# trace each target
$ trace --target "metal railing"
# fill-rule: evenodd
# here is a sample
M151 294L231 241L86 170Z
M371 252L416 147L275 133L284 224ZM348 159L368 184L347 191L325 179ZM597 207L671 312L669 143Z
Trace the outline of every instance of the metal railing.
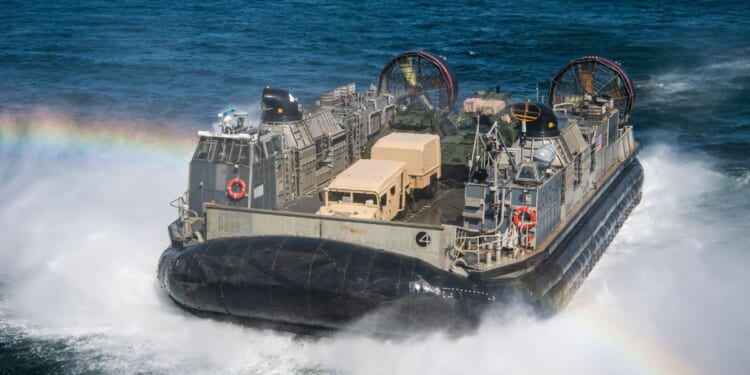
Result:
M178 209L178 216L181 221L187 221L191 218L198 218L199 216L197 212L189 209L189 206L187 202L187 198L188 192L185 192L183 195L175 199L170 202L170 206Z
M463 263L475 269L481 270L493 265L517 262L520 256L524 250L523 247L531 248L532 242L524 243L521 237L527 237L530 233L529 231L509 230L504 233L500 233L482 234L461 228L456 228L456 238L449 255L455 266L457 263Z

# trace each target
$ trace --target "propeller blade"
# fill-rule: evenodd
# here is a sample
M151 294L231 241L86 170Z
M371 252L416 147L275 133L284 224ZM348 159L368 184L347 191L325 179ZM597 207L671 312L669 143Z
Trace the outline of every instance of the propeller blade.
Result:
M412 64L411 59L405 58L400 63L401 69L404 76L411 87L416 86L417 82L416 75Z
M432 104L430 100L425 94L421 94L418 99L420 103L422 103L423 106L430 111L432 111L434 110L434 106Z
M579 77L582 83L583 88L585 93L590 94L594 94L593 73L585 68L581 68L579 72Z

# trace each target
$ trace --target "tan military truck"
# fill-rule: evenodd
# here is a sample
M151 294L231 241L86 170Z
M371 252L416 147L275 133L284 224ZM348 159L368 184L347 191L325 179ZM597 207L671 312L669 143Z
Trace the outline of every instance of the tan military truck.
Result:
M406 173L410 180L410 185L416 192L420 192L428 198L433 198L438 189L438 180L441 176L441 148L439 136L434 134L412 133L403 133L399 132L390 134L378 140L371 150L371 159L384 160L397 160L406 162Z
M440 139L437 135L408 133L393 133L378 140L371 150L371 159L361 159L338 175L323 192L323 205L318 211L318 215L325 215L390 221L406 208L408 203L413 202L413 192L422 191L429 197L434 196L441 173Z
M323 205L316 214L324 215L389 221L396 217L398 213L404 209L407 196L411 191L406 173L406 163L402 161L361 159L341 173L325 188Z

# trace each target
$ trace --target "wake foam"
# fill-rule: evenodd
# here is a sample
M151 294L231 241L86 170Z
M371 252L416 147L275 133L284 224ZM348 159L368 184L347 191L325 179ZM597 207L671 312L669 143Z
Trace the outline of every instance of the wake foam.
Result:
M1 183L0 221L5 237L0 253L0 277L4 296L0 308L3 331L45 342L64 341L72 351L65 352L86 369L104 372L213 373L322 373L391 374L483 372L500 373L740 373L750 365L745 340L750 334L744 315L744 285L750 284L743 233L748 211L734 211L729 201L747 195L747 179L715 173L708 162L689 158L668 146L653 146L642 155L646 176L643 199L567 309L548 320L537 320L522 307L489 315L476 333L456 338L437 333L398 342L345 333L317 340L197 318L178 309L157 286L156 263L167 242L166 225L177 215L167 202L183 193L190 150L157 157L132 153L93 154L86 151L60 158L53 153L21 153L11 158L1 157L2 170L10 168L16 171ZM34 146L38 141L32 134L26 144ZM738 220L724 220L728 214Z
M359 337L336 338L314 347L314 356L330 367L348 372L365 374L386 373L562 373L742 373L748 362L742 354L747 345L739 344L750 331L750 326L740 320L738 315L744 310L743 287L750 279L741 236L729 240L721 234L738 231L743 224L721 221L722 213L705 209L705 204L715 196L730 192L736 181L711 171L711 166L704 161L693 160L666 146L656 146L641 155L646 174L643 200L633 213L568 308L550 319L539 321L522 310L489 316L475 335L454 339L439 335L398 343ZM728 363L725 358L739 358ZM738 346L727 347L730 341Z

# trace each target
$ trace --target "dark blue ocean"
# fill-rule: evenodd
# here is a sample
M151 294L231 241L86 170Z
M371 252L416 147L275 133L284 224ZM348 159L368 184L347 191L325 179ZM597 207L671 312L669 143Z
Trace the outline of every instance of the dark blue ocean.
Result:
M364 1L220 2L192 4L178 1L0 1L0 373L65 374L131 373L280 374L415 374L419 373L566 374L744 374L750 366L750 321L747 317L750 280L750 44L750 3L719 1L680 2L522 1ZM570 305L551 319L539 320L522 307L489 315L475 334L452 338L438 333L397 341L347 333L316 339L254 329L196 318L175 307L157 287L156 261L168 241L166 227L177 213L168 202L184 193L194 132L211 128L217 113L231 106L254 110L265 84L287 89L309 104L323 91L353 82L364 91L395 54L418 49L444 56L460 83L460 99L496 84L520 101L546 95L550 79L568 60L594 54L616 60L635 83L636 99L630 121L642 146L640 158L647 172L643 199Z

